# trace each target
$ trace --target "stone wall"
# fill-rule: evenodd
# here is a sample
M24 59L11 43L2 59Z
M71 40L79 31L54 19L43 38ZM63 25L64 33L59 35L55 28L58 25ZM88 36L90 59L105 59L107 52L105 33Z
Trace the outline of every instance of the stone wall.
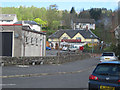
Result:
M72 53L65 53L67 54L62 55L64 54L60 54L56 56L52 56L40 57L2 57L1 59L2 65L4 62L5 67L7 65L34 65L49 64L60 64L68 62L76 61L77 60L81 60L85 59L90 58L90 55L89 54L75 53L76 54Z

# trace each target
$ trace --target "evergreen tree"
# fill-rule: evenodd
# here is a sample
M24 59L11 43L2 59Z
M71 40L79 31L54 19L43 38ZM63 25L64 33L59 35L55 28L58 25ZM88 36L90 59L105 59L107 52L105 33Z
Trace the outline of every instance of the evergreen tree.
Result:
M70 13L71 18L72 20L77 18L77 15L75 10L74 7L72 7Z
M90 12L90 16L93 20L94 18L96 22L98 20L101 18L101 9L99 8L92 8L91 10L90 8L89 14Z
M74 8L75 7L72 7L70 13L71 14L75 14L76 12Z

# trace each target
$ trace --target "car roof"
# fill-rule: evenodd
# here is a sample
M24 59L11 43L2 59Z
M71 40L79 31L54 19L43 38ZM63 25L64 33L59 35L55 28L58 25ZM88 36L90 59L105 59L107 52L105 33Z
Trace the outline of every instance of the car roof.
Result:
M102 52L105 53L115 53L113 52Z
M98 64L120 64L120 61L110 61L106 62L102 62Z

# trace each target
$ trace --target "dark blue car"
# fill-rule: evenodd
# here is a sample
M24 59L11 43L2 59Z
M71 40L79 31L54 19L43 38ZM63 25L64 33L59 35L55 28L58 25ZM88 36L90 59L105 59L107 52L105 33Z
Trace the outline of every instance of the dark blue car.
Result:
M89 86L89 90L120 90L120 61L110 61L112 62L107 62L99 63L96 67L93 72L89 77L89 81L88 82Z

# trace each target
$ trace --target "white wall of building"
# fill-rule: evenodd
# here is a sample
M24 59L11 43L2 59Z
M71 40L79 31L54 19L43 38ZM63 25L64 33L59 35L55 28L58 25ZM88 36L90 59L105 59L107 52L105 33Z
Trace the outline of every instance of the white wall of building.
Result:
M77 29L86 29L87 26L89 28L87 29L91 29L95 30L95 24L85 23L80 23L78 24L74 23L74 28L73 26L74 30Z
M45 52L46 54L45 49L46 45L45 47L46 43L46 35L36 33L32 32L25 31L23 33L25 32L25 39L23 34L23 37L23 38L26 44L25 43L25 48L22 44L22 56L24 56L24 47L25 49L25 56L45 56ZM26 36L28 38L26 43ZM32 37L32 41L31 43L31 39Z
M32 24L31 29L38 31L41 31L41 29L39 25L33 25Z

